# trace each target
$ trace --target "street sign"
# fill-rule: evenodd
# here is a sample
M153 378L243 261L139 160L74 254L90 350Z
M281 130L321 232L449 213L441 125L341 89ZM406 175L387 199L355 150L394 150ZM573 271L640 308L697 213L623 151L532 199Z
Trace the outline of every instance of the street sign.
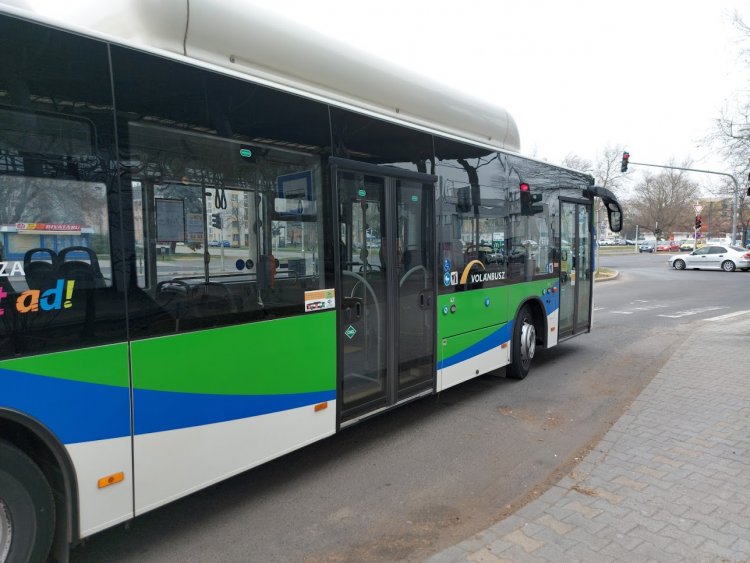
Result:
M696 204L694 207L695 213L697 214L701 212L703 208L703 206L699 204Z

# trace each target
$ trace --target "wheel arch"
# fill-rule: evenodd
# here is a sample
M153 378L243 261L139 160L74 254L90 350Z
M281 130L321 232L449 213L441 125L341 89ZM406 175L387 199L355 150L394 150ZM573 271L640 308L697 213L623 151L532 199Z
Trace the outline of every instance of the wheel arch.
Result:
M540 298L536 297L532 297L521 301L516 310L513 318L517 319L520 312L527 305L532 313L537 339L537 343L547 347L548 333L548 320L545 308Z
M44 474L53 492L57 518L52 550L67 552L68 546L78 542L80 535L78 512L79 508L78 488L74 466L66 448L47 427L36 419L16 410L0 407L0 438L20 449L34 461Z

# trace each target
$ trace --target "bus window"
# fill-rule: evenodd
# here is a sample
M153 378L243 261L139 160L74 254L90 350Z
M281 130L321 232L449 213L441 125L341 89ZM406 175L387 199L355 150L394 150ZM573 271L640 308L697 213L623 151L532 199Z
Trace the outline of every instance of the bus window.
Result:
M80 38L57 35L51 29L30 35L23 24L3 26L3 47L10 50L5 63L8 71L0 76L0 154L0 358L89 346L124 339L124 299L115 289L110 228L116 187L109 164L113 136L111 99L106 50L103 45ZM86 64L71 64L71 55L86 52ZM51 74L60 77L55 81L45 80ZM12 56L16 49L25 56ZM36 45L32 55L28 44Z
M439 258L445 272L439 286L443 293L505 284L510 264L506 248L511 226L508 192L498 181L498 153L436 138L436 148L438 155L455 157L438 160L436 169L441 176L441 186L438 203L439 213L438 222Z
M308 135L302 124L315 124L324 108L259 86L239 83L203 71L117 49L114 58L120 122L121 147L128 156L127 188L132 194L134 272L130 282L139 290L130 298L133 336L138 337L268 319L305 313L305 294L326 288L323 249L322 160L317 147L299 142L310 139L290 139L289 135ZM177 88L188 104L162 104L165 90ZM136 80L127 80L128 73L137 70L142 75ZM296 120L280 128L282 120ZM149 117L136 120L136 113Z
M156 176L149 165L132 178L138 286L170 317L167 326L176 331L304 312L305 292L321 288L321 223L318 219L321 166L310 156L198 137L182 132L167 132L132 124L130 140L148 161L167 160L152 168L161 172ZM170 162L179 162L179 169L171 167ZM249 157L262 151L262 156Z

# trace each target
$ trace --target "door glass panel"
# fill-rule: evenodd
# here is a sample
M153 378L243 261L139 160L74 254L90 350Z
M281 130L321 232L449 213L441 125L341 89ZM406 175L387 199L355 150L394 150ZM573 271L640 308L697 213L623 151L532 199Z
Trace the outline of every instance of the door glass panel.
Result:
M561 253L560 284L561 290L560 300L559 333L563 335L568 332L572 331L574 325L576 264L575 252L578 247L575 243L576 231L576 204L561 201Z
M398 178L390 175L342 170L337 173L339 202L339 258L341 293L341 311L338 336L341 351L342 407L346 418L391 405L431 387L435 377L435 320L434 306L435 264L434 183L422 183L421 178Z
M359 173L339 172L338 182L340 213L339 218L339 249L342 291L342 313L339 325L340 338L343 352L343 410L371 403L378 404L385 401L387 364L387 350L385 338L387 292L382 241L385 231L384 199L385 183L383 178Z
M591 255L590 206L568 202L561 202L561 254L559 335L563 336L586 330L590 325L592 285Z
M405 390L432 380L434 370L433 361L433 342L434 322L433 307L434 265L433 212L432 207L434 199L431 185L424 185L415 181L399 180L396 185L397 220L396 225L396 243L398 266L399 354L398 361L398 385L400 396Z
M577 254L579 258L577 265L577 281L576 285L577 297L576 295L577 307L576 330L585 330L590 325L591 292L592 288L591 253L591 238L589 226L590 216L590 206L578 205L578 249Z

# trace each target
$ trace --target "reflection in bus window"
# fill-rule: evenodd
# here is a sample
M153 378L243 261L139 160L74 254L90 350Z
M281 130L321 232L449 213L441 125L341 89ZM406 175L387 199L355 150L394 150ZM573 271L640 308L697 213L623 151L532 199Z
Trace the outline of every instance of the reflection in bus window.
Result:
M322 224L319 220L320 160L303 154L255 145L240 144L156 127L131 124L131 150L141 161L138 172L131 179L133 189L137 283L168 317L166 330L177 331L238 321L267 318L271 315L302 313L306 291L321 289L321 267L320 244Z
M124 298L115 290L108 204L113 188L106 160L112 135L112 121L99 118L110 99L105 49L91 49L86 77L71 71L66 77L69 83L43 81L38 78L56 67L57 51L40 49L37 58L0 76L0 91L5 93L0 110L0 358L79 347L124 339ZM76 49L77 38L58 44L58 50Z

